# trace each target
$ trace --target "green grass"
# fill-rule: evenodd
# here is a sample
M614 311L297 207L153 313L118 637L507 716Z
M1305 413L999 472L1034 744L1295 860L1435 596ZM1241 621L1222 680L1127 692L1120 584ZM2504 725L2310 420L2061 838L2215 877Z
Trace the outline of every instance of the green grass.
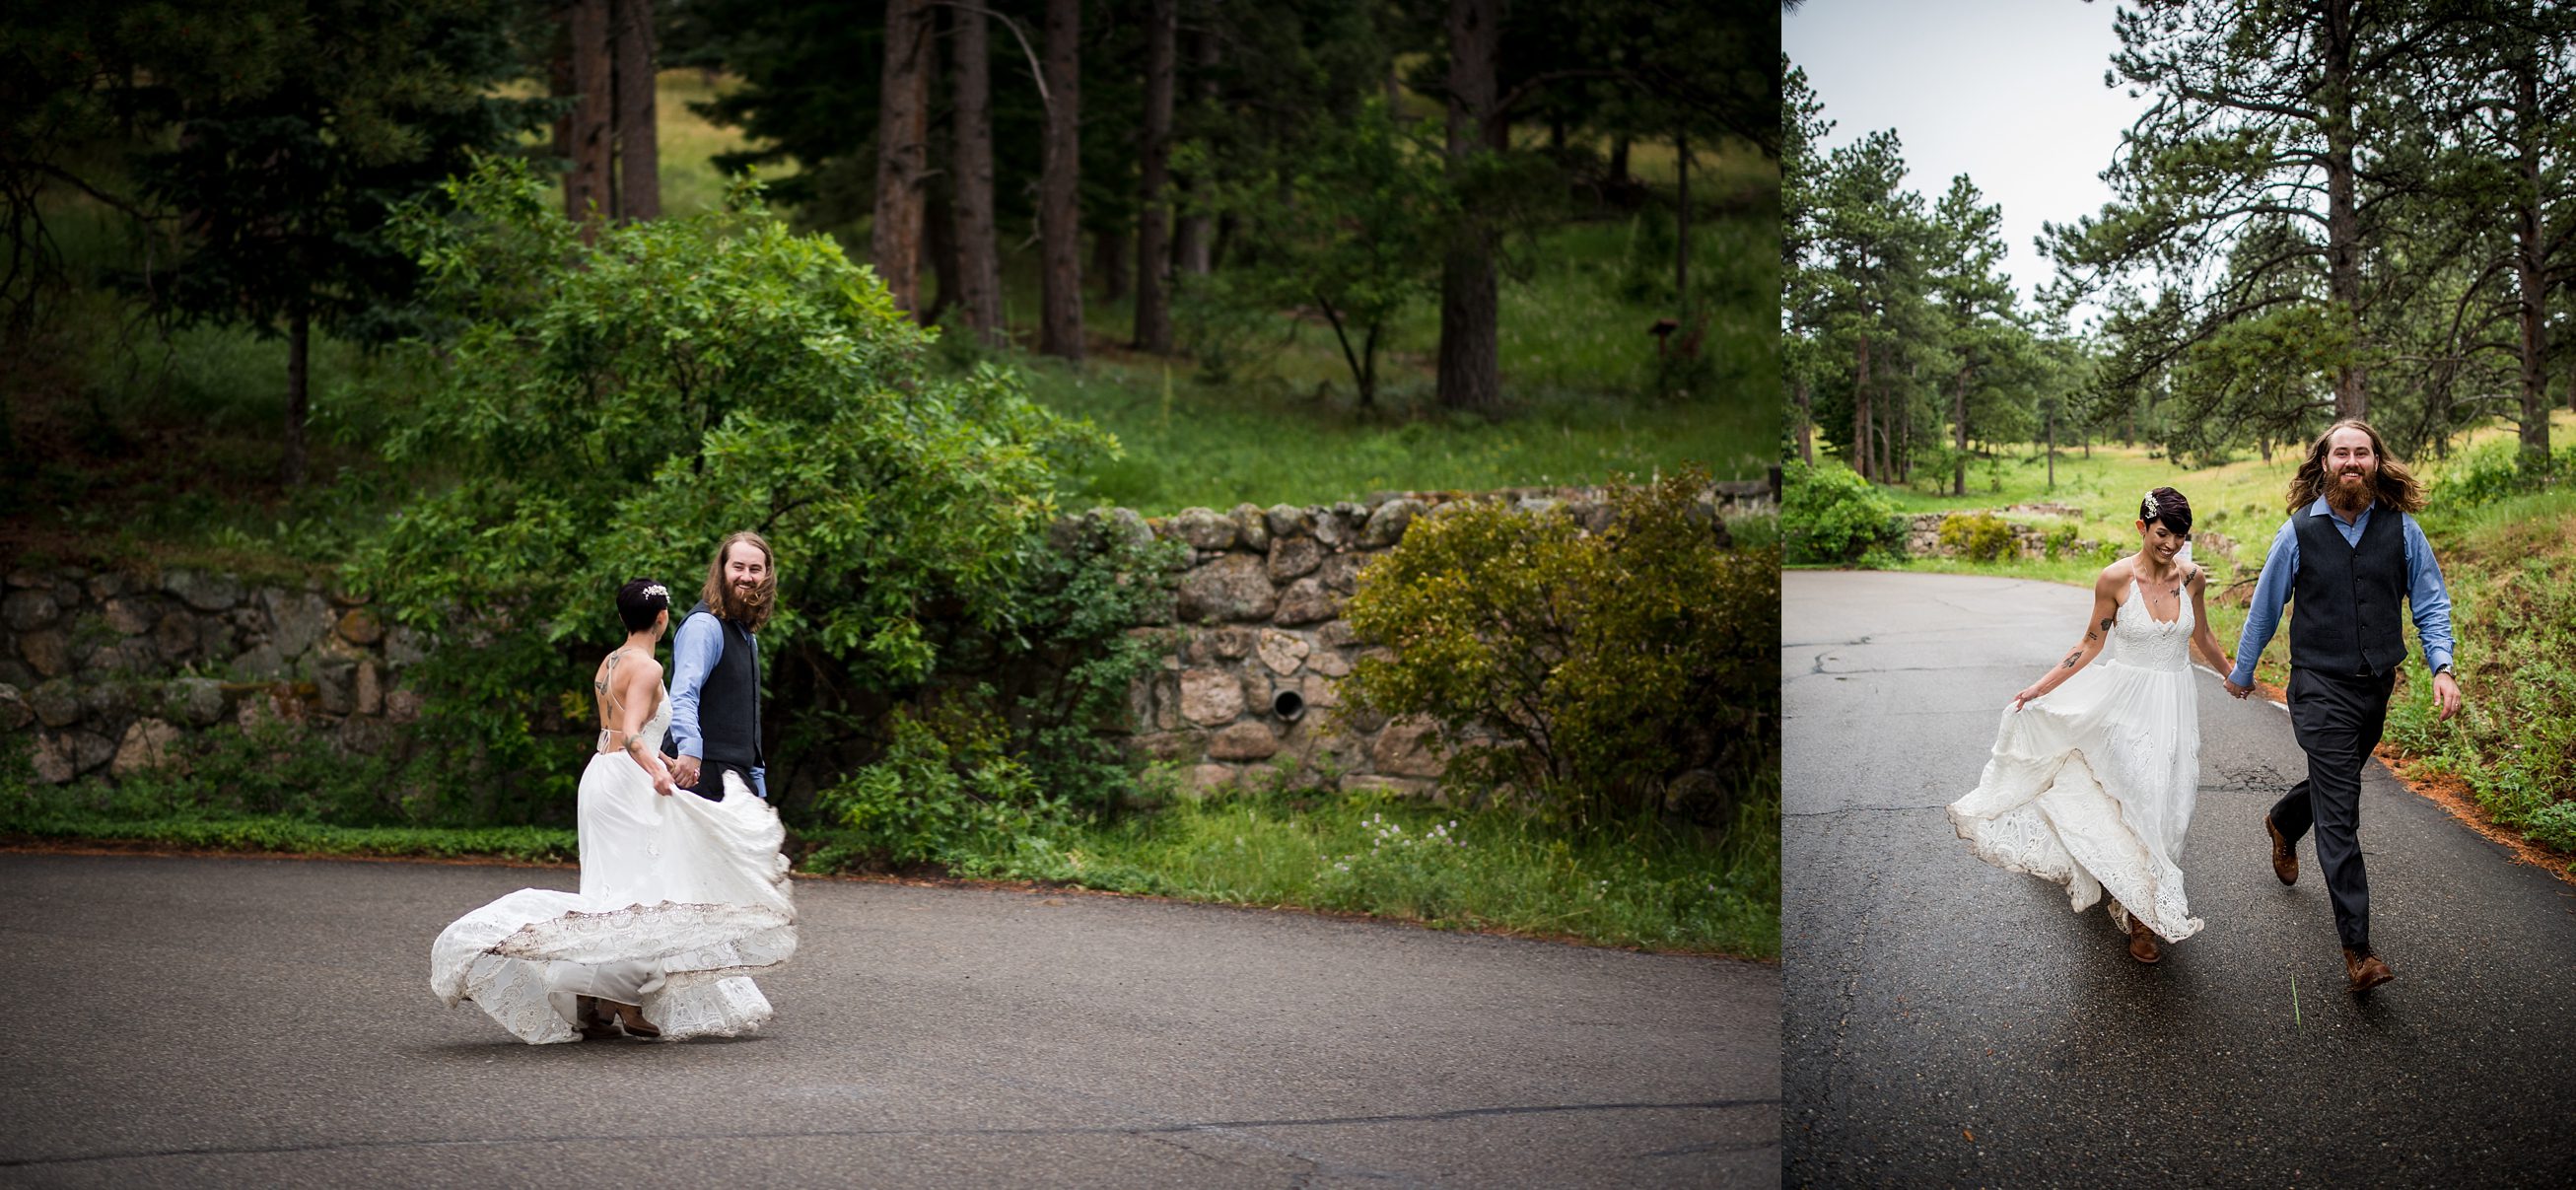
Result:
M0 835L54 842L111 842L188 849L358 857L479 858L534 862L573 862L579 857L575 832L561 828L527 827L443 828L333 826L290 817L195 815L143 818L52 813L0 821Z
M1779 861L1776 772L1727 836L1710 838L1643 823L1590 836L1567 836L1508 809L1464 810L1373 794L1235 790L1102 825L1078 826L994 845L989 853L951 858L950 868L962 875L1036 880L1208 902L1351 912L1433 926L1570 937L1605 945L1771 959L1779 954Z

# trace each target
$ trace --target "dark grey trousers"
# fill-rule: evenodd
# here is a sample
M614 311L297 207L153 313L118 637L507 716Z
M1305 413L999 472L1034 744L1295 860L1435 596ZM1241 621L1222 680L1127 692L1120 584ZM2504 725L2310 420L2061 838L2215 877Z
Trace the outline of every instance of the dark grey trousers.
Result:
M718 761L702 760L698 784L690 791L709 801L721 801L724 795L723 774L731 771L752 793L759 793L759 787L753 781L748 769Z
M2295 785L2269 811L2273 823L2293 845L2314 826L2317 861L2327 886L2342 944L2365 954L2369 951L2368 897L2364 862L2358 834L2361 771L2381 738L2395 673L2369 677L2335 678L2310 669L2293 668L2288 688L2288 701L2296 738L2308 759L2308 777Z

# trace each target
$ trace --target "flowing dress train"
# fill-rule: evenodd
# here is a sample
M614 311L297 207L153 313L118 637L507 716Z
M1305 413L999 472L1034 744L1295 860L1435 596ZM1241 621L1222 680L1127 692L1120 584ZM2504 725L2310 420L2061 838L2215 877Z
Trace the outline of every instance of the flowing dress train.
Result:
M2174 621L2158 621L2147 609L2143 592L2134 579L2102 656L2046 695L2002 715L1991 755L1976 789L1946 808L1955 830L1978 857L2007 870L2030 874L2066 887L2072 910L2083 913L2109 892L2111 917L2125 930L2132 913L2168 942L2186 939L2205 924L2190 914L2178 861L2196 798L2199 744L2195 688L2188 661L2193 618L2189 599L2183 600Z
M574 997L589 996L637 1006L666 1039L751 1033L768 1020L774 1010L747 974L787 962L798 944L781 825L775 810L728 773L722 801L711 801L686 791L660 796L642 767L621 751L595 753L579 783L580 892L522 888L470 912L446 928L433 945L430 987L448 1007L469 999L513 1034L532 1045L576 1040ZM642 737L657 749L669 725L670 699L666 688Z

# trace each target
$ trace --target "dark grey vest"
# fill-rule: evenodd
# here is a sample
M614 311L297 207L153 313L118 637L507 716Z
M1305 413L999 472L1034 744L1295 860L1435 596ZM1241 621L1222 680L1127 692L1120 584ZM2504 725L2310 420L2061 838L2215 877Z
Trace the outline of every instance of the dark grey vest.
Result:
M2292 583L2291 665L2335 676L2377 675L2389 673L2406 658L2400 606L2408 591L2403 514L2382 504L2374 509L2357 545L2349 544L2327 516L2312 516L2304 508L2292 514L2299 547L2299 564Z
M765 767L765 753L761 745L759 661L754 641L737 623L713 616L704 601L693 607L688 615L710 614L721 630L723 647L718 661L705 678L697 707L705 760L744 768Z

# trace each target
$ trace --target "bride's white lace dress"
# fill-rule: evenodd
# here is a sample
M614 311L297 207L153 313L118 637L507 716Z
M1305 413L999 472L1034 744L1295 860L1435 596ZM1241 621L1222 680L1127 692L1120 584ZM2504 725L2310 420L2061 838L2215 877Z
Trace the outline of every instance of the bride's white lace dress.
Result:
M433 944L431 988L449 1007L469 998L517 1037L534 1044L576 1040L574 997L586 995L638 1006L665 1039L750 1033L770 1018L773 1009L747 974L784 963L797 946L782 827L774 810L734 778L718 802L685 791L662 797L630 755L613 751L594 754L579 783L580 892L524 888L474 910L450 925ZM664 688L659 708L641 735L656 750L669 725L670 697Z
M2202 929L2203 921L2190 915L2178 861L2196 798L2199 744L2195 689L2188 662L2188 643L2194 628L2190 600L2183 599L2173 622L2156 621L2134 579L2103 653L2089 666L2018 712L2006 709L1978 788L1947 807L1956 832L1985 861L2066 886L2072 908L2082 913L2109 891L2111 914L2124 930L2132 913L2164 940L2179 941Z

